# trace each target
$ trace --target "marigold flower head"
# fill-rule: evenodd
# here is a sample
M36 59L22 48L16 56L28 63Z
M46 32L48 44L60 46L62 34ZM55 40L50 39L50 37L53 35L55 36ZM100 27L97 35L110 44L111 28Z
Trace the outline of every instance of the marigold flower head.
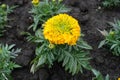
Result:
M45 38L45 39L49 40L50 43L55 44L62 44L75 45L77 41L80 36L80 27L77 20L73 18L73 17L66 14L60 14L55 16L54 16L46 21L44 25L43 33Z
M120 78L117 79L120 80Z
M38 5L39 4L39 0L32 0L32 4L34 5Z

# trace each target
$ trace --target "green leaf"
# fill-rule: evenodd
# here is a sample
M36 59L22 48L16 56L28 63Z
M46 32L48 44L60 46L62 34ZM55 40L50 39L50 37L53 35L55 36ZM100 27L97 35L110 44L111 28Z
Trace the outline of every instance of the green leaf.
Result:
M45 64L46 60L46 56L45 55L41 55L39 58L38 62L37 63L36 67L40 67L41 65Z
M40 2L37 6L33 6L33 7L30 12L31 13L33 14L34 23L28 28L33 28L33 31L35 31L39 28L41 28L37 25L42 24L46 21L47 21L47 19L51 18L53 16L61 13L65 13L70 11L70 9L65 6L64 5L64 4L57 1L51 2L53 1L48 1L44 0Z
M16 64L15 63L14 68L20 68L21 66Z
M58 60L63 61L62 67L63 66L66 68L64 69L70 71L68 72L73 74L71 75L73 75L79 72L80 70L82 73L82 68L89 69L90 71L91 67L89 63L89 59L91 58L88 58L86 52L82 52L78 51L77 53L76 49L72 48L74 49L70 52L66 51L63 51L63 53L59 54Z
M96 77L91 80L104 80L102 74L98 71L94 69L92 69L92 71Z
M41 54L44 49L45 45L45 44L44 42L41 46L36 48L36 55L37 55Z
M106 75L105 80L110 80L108 73L107 76Z
M118 45L119 44L113 44L110 49L112 50L112 49Z
M64 54L63 52L60 56L59 54L58 61L58 62L62 61L64 59L64 55L62 54Z
M32 64L30 71L30 72L34 73L36 70L36 65L34 64Z
M79 47L83 49L88 49L89 50L90 49L91 51L92 47L85 42L86 41L80 40L80 41L77 45Z
M49 65L53 65L53 61L55 60L53 53L52 54L51 52L47 54L47 58L49 63Z
M69 57L67 55L64 59L62 66L63 65L64 66L68 63L69 59Z
M74 64L74 66L72 74L73 76L76 72L77 74L77 61L75 59Z
M100 48L104 45L106 44L106 40L102 40L104 41L101 41L98 47L99 48Z
M13 69L16 68L20 67L20 66L16 64L12 61L10 60L14 57L15 58L17 54L19 49L16 49L16 50L12 48L16 45L12 44L12 45L5 44L7 45L0 44L0 79L3 80L11 80L11 76L10 75Z
M98 71L94 69L92 69L93 74L97 77L93 77L92 80L110 80L108 73L107 76L104 78L102 74Z
M13 45L10 45L8 49L10 50L11 49L15 46L15 44L11 44Z

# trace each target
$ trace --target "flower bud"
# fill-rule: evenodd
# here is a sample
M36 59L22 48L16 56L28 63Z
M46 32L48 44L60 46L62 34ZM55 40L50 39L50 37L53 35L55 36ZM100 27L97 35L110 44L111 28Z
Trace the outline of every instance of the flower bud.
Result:
M2 8L6 8L7 7L6 4L2 4L1 6Z
M62 2L64 0L59 0L59 2Z
M57 0L52 0L54 2Z
M55 45L50 43L48 47L51 49L52 49L56 46Z
M108 34L113 35L116 33L114 31L109 31L111 32Z

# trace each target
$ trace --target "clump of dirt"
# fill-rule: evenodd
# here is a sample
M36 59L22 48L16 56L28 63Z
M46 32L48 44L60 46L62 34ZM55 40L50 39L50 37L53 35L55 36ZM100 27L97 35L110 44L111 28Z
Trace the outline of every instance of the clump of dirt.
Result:
M17 49L18 48L21 48L22 50L21 54L17 57L14 61L22 66L21 68L17 69L15 69L12 73L14 80L92 80L92 77L93 75L91 71L88 71L84 70L83 74L80 73L74 76L73 76L67 72L64 71L64 68L61 67L61 64L55 63L55 64L52 69L50 69L46 67L42 69L41 69L34 74L30 73L30 63L33 58L34 55L35 45L28 42L27 43L26 37L21 35L20 33L23 31L29 31L27 30L30 25L32 21L31 14L29 14L29 10L31 9L31 0L0 0L1 3L5 3L11 6L14 5L18 5L18 7L14 9L14 12L9 15L9 17L10 21L8 23L11 28L7 28L6 30L7 30L4 34L4 36L0 38L0 42L5 43L12 44L16 44ZM100 7L101 3L101 1L99 0L74 0L68 1L70 0L64 0L64 2L67 6L71 7L72 11L69 14L78 19L81 26L82 31L85 35L84 39L93 47L93 49L90 54L90 55L92 58L90 62L91 62L92 67L100 71L104 76L109 73L111 80L116 79L120 76L120 72L119 71L120 67L119 60L120 62L120 57L113 56L111 52L108 50L104 48L99 49L97 48L99 43L103 38L103 37L98 30L98 29L103 30L105 29L108 30L112 27L106 23L114 20L114 18L119 19L120 19L120 9L117 9L107 10Z

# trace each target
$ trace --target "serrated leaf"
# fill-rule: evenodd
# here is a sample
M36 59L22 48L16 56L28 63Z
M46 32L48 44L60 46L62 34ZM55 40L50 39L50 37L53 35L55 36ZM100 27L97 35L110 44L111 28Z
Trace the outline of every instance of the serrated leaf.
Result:
M61 54L58 59L58 62L62 61L64 57L63 54Z
M74 58L72 56L70 60L68 67L69 65L69 72L72 73L73 73L74 65Z
M90 49L91 50L93 48L84 41L81 41L77 46L83 49Z
M38 63L37 61L36 67L40 67L41 65L45 64L46 60L46 56L45 55L41 55L39 58Z
M45 46L45 44L42 44L40 47L36 48L36 55L39 55L41 53Z
M63 62L62 66L64 66L68 63L69 59L69 58L70 57L66 56Z
M72 74L73 76L77 71L77 62L78 61L74 60L74 66Z
M52 54L53 53L48 53L47 56L48 62L49 60L49 65L53 65L54 57Z

